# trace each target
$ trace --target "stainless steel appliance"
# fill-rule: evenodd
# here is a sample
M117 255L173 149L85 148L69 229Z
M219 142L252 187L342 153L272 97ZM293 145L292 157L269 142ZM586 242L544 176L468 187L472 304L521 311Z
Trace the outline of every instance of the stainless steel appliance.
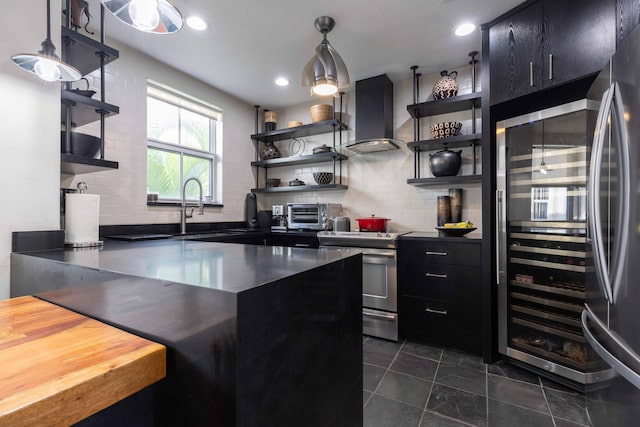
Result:
M586 340L581 328L580 317L584 303L588 252L586 248L587 184L589 161L587 141L592 133L597 116L597 103L584 99L496 123L496 137L498 145L497 172L497 235L499 334L499 352L515 363L579 389L595 382L606 368L586 347Z
M395 341L398 341L397 286L397 245L398 233L350 232L327 231L320 231L318 235L321 250L330 249L348 251L360 251L363 255L363 333L369 335Z
M287 216L283 205L272 205L272 216L274 223L271 228L274 231L286 231Z
M332 227L332 220L342 213L342 204L326 203L315 203L311 204L297 203L287 203L287 228L297 230L330 230Z
M593 427L638 425L640 418L640 327L638 322L640 298L640 152L638 141L640 137L640 32L636 29L621 45L604 70L598 75L588 97L601 103L591 150L591 166L588 190L588 247L592 254L593 273L587 275L587 300L582 316L582 326L589 345L616 374L613 378L603 375L595 389L587 393L587 409Z

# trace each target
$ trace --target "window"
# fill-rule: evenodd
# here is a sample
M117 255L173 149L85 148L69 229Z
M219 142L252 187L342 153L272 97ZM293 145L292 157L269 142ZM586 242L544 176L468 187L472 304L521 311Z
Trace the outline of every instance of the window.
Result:
M221 110L207 103L154 82L148 82L147 91L147 192L158 193L158 201L178 201L182 199L182 190L185 182L190 178L197 178L202 184L203 196L210 196L213 203L221 203L221 141L222 117ZM199 195L199 189L196 183L190 182L186 188L186 199L197 200Z

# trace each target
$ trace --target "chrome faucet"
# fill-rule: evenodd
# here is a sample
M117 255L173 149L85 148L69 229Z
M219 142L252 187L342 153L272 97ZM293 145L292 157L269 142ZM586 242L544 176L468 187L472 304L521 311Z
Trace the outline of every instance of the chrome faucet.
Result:
M204 213L203 198L203 189L202 184L200 180L194 177L193 177L186 180L183 186L182 195L181 214L180 218L181 224L181 234L186 234L186 218L192 218L194 209L192 206L190 213L187 213L186 198L186 186L190 181L194 181L198 184L199 188L199 215L202 215Z

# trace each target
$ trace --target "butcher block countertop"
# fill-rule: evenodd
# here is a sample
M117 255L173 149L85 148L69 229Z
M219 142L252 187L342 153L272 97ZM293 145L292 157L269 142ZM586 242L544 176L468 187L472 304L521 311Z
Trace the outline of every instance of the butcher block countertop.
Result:
M166 348L162 345L139 337L66 309L33 297L28 296L0 301L0 426L71 425L107 407L164 378L166 373Z

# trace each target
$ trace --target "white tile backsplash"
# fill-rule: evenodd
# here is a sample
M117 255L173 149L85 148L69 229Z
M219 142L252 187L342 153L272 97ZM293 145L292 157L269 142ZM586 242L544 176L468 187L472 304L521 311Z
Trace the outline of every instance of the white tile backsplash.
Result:
M372 215L390 218L389 227L395 231L432 230L436 223L436 195L448 194L448 188L463 188L463 218L471 220L481 230L481 183L456 184L437 186L415 186L407 184L407 179L413 178L414 154L405 148L397 151L366 154L355 154L342 147L337 148L350 158L342 164L343 182L349 186L348 191L333 191L309 193L290 193L258 196L259 204L261 209L270 209L271 205L293 202L329 202L342 203L345 208L345 214L352 218L352 230L357 224L354 219ZM413 121L406 109L407 105L413 103L413 81L411 77L394 83L394 137L408 142L413 140ZM472 134L471 111L466 111L421 119L421 139L431 139L429 125L442 121L459 121L463 123L461 134ZM270 169L269 176L281 178L283 186L296 177L308 183L314 183L311 172L315 170L330 170L332 164L321 164L308 167ZM350 128L342 134L343 145L355 139L355 96L353 92L346 94L343 100L345 122ZM319 101L312 101L277 112L280 123L285 123L289 120L299 120L310 124L308 108ZM465 65L450 70L458 70L459 94L471 93L471 66ZM421 77L419 103L430 99L433 85L440 77L439 72ZM305 138L306 152L311 153L311 148L322 144L333 145L332 135L318 135ZM461 175L471 174L473 169L473 151L471 147L463 147ZM421 177L432 176L428 165L429 153L422 153ZM481 131L481 109L476 109L476 133ZM481 173L480 145L476 150L477 174ZM480 90L478 69L476 90ZM282 151L280 144L288 144L284 141L276 143Z

